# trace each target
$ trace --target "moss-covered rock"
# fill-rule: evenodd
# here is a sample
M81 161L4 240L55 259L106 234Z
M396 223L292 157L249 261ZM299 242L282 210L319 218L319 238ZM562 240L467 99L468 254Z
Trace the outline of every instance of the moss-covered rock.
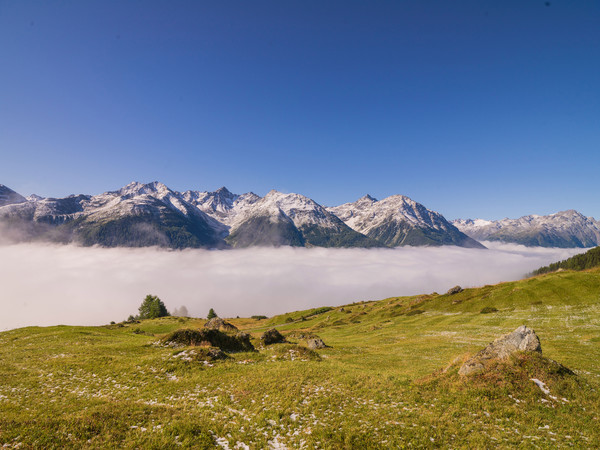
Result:
M260 339L264 346L270 345L278 343L282 343L286 342L285 337L275 328L271 328L263 333Z
M180 329L173 332L163 338L160 342L162 345L175 347L186 346L193 346L216 347L227 352L234 352L255 351L254 347L250 341L250 337L247 333L239 332L234 335L222 332L218 330L205 328L200 330L192 329Z

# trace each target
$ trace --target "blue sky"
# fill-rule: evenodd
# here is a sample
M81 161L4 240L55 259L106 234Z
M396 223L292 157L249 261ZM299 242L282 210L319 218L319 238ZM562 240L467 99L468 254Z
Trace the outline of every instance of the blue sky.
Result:
M238 193L253 191L262 196L271 189L302 193L325 205L345 203L368 193L378 198L403 193L450 218L462 217L502 218L572 209L600 219L600 200L597 183L600 161L600 5L594 1L310 1L25 1L0 1L0 182L25 195L62 196L74 193L94 194L117 188L129 182L158 180L177 190L213 190L223 185Z

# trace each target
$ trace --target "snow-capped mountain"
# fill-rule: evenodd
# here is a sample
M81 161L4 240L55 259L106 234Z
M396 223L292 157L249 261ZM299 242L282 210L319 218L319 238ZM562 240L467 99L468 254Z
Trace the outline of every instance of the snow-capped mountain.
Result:
M340 219L313 200L300 194L286 194L273 190L263 198L255 202L238 212L231 224L231 234L226 240L235 246L266 245L318 246L327 247L370 247L382 245L353 230L343 223Z
M573 247L591 247L600 245L600 222L590 217L586 217L574 210L568 210L544 216L536 215L529 215L516 219L510 219L506 218L498 221L490 221L479 219L459 219L452 221L455 226L469 236L478 240L498 241L521 244L529 246L558 247L568 248Z
M439 213L430 210L422 205L403 195L394 195L380 200L367 195L354 202L327 209L356 231L366 235L389 247L408 245L453 245L476 248L484 248L480 243L462 233Z
M245 194L239 195L231 193L226 187L222 187L213 192L186 191L181 194L184 200L193 205L215 219L228 226L232 224L238 214L257 202L261 197L251 192Z
M158 182L144 184L133 182L118 190L96 195L74 195L63 198L44 198L33 195L26 198L3 186L0 190L0 238L16 240L43 240L57 242L74 242L86 245L121 246L143 246L156 245L177 248L195 247L214 248L261 246L386 247L404 245L457 245L469 247L482 246L461 233L440 215L403 196L392 196L380 201L367 196L355 202L328 209L309 198L299 194L289 194L272 191L262 198L252 192L240 195L232 193L224 187L212 192L189 191L177 192Z
M24 239L37 239L64 242L77 242L85 245L124 246L139 246L158 245L176 248L195 247L226 247L223 237L227 234L227 227L204 213L181 198L180 194L171 190L161 183L155 182L150 184L131 183L119 190L94 196L84 195L75 195L60 199L50 198L36 198L32 200L0 207L0 218L20 229L19 235Z

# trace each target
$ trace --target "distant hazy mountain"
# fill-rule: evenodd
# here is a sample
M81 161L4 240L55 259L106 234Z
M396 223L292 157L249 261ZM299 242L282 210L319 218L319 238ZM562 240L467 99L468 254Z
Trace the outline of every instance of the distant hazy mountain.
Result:
M96 195L74 195L64 198L44 198L34 195L26 198L2 185L0 190L0 238L21 241L37 240L57 242L74 242L84 245L121 246L148 246L155 245L176 248L198 247L216 248L260 246L391 247L403 245L454 245L482 248L480 244L460 232L440 215L403 196L395 196L379 201L367 196L358 201L333 208L325 208L306 196L272 191L262 198L254 193L233 194L224 187L214 192L187 191L182 193L170 189L162 183L156 182L145 184L134 182L118 190Z
M475 248L486 248L480 243L465 235L438 213L431 210L405 196L399 195L390 196L382 200L377 200L371 196L367 195L354 202L327 209L336 215L353 229L387 246L392 247L408 245L414 246L427 245L452 245Z
M466 234L477 240L484 240L523 244L529 246L556 247L568 248L575 247L592 247L600 244L600 222L590 217L586 217L574 210L568 210L545 216L535 215L524 216L518 219L504 219L497 221L462 219L453 221L454 225Z

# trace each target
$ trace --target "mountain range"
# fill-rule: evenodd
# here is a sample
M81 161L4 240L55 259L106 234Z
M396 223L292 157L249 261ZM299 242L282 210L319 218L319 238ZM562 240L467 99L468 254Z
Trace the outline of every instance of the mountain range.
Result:
M189 191L177 192L158 182L145 184L133 182L116 191L111 191L98 195L73 195L63 198L44 198L33 195L27 198L0 184L0 239L12 241L47 241L88 245L141 247L153 245L174 248L222 248L259 246L338 247L385 247L431 245L452 245L476 248L485 248L482 244L464 234L441 215L404 196L396 195L379 201L367 195L355 202L328 208L303 195L272 190L262 198L254 193L234 194L224 187L212 192Z
M395 195L379 200L367 195L354 202L332 207L326 207L303 195L272 190L263 197L251 192L239 195L223 187L213 192L192 191L178 192L157 181L145 184L133 182L120 189L93 196L80 194L61 198L45 198L35 195L25 197L0 184L0 241L44 241L113 247L122 246L134 247L153 246L176 248L236 248L256 246L339 247L379 247L452 245L471 248L486 248L478 241L496 241L546 247L592 247L600 244L600 222L571 210L544 216L530 215L519 218L494 221L479 219L459 219L449 222L442 215L403 195Z
M591 217L587 217L574 210L567 210L544 216L536 215L529 215L516 219L504 219L496 221L491 221L479 219L458 219L453 221L453 225L467 235L476 240L495 241L522 244L528 246L557 247L566 248L580 247L582 248L600 245L600 222Z

